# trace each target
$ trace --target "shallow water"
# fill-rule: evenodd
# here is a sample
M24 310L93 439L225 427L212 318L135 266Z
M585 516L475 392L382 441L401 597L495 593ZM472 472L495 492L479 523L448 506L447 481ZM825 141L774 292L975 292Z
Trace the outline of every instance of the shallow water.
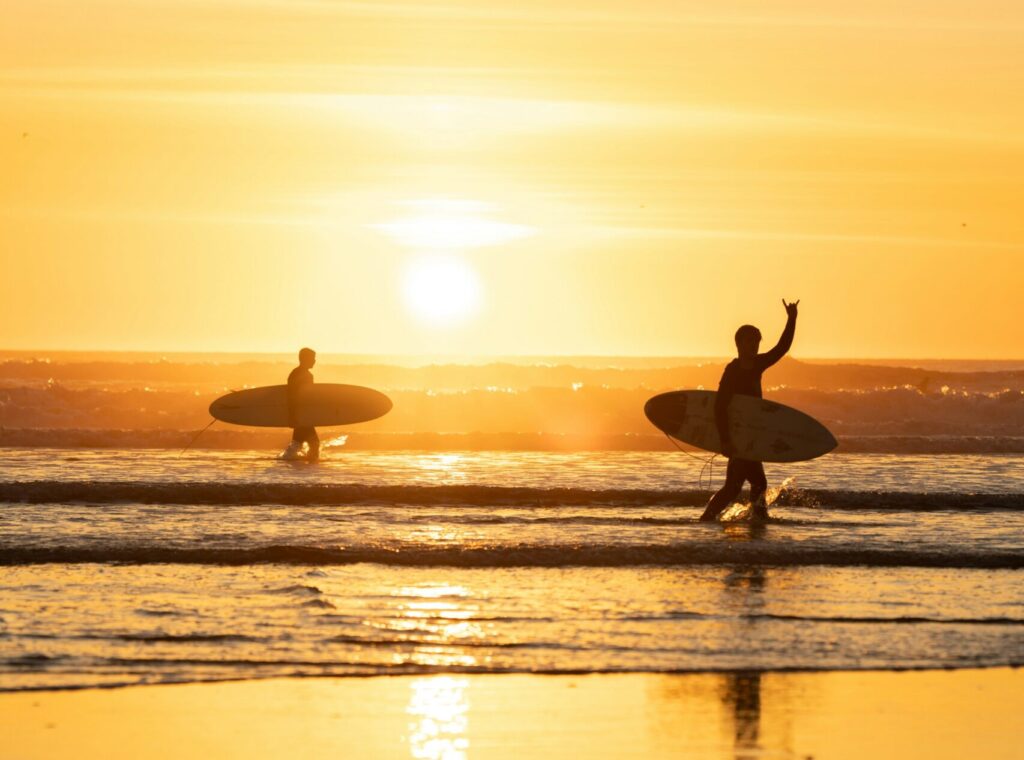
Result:
M1023 477L1021 456L838 456L768 471L775 484L796 472L800 487L785 490L768 524L701 524L696 519L707 494L696 489L701 464L679 454L337 454L320 466L283 463L257 452L134 452L5 450L0 463L0 613L0 689L304 675L351 675L440 671L549 672L979 667L1024 664L1024 512L1017 507Z
M341 483L434 486L463 484L552 488L673 490L708 487L709 476L718 487L725 473L725 460L719 457L706 469L707 457L676 452L639 452L591 451L568 453L499 451L462 453L345 451L340 447L327 447L323 459L317 465L277 460L276 452L195 450L183 453L168 449L115 450L12 448L0 449L0 478L4 481L99 481L169 483L215 482L226 483ZM839 454L808 462L765 465L766 473L773 484L792 477L799 487L862 491L897 491L938 493L1024 493L1024 455L958 455Z
M975 667L1018 663L1024 641L1021 592L1013 571L882 568L623 567L615 568L406 568L368 564L326 569L279 566L234 567L163 565L131 566L59 565L7 569L3 582L5 635L1 642L4 687L134 683L294 675L339 675L437 672L577 672Z

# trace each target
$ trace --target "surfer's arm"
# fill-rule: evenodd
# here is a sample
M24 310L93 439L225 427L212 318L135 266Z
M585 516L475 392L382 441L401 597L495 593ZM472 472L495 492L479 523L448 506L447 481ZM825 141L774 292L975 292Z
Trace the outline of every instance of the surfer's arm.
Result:
M728 366L723 374L715 400L714 409L714 417L722 450L728 456L732 448L731 434L729 429L728 410L729 402L734 394L732 388L732 380Z
M298 398L302 388L302 384L300 379L294 373L288 377L287 390L288 420L292 427L296 427L296 416L298 404Z
M297 389L294 384L289 383L287 391L288 420L290 426L295 427L296 397L296 393Z
M783 301L787 311L787 323L777 343L772 349L758 357L758 362L763 369L771 366L778 362L791 348L795 333L798 301L790 304Z

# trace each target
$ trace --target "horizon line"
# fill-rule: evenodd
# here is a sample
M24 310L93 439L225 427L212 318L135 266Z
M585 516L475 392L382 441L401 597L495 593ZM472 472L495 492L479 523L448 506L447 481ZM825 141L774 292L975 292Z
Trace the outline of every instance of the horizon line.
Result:
M373 360L406 359L441 361L448 363L512 360L576 359L583 360L624 359L637 361L656 360L718 361L734 358L734 354L707 355L703 354L645 354L501 353L457 354L382 352L348 352L316 351L320 358ZM163 357L172 356L276 357L292 357L298 350L280 351L222 351L207 349L192 350L174 349L169 350L126 348L0 348L0 357L39 354L113 354ZM929 362L989 362L1024 363L1024 357L930 356L886 355L819 355L800 357L790 355L786 358L807 362L889 362L906 361Z

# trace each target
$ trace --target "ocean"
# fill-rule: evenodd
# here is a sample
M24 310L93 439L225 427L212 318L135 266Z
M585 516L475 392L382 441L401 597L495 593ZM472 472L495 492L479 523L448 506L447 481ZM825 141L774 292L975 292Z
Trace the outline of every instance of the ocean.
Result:
M775 500L770 523L698 523L701 507L724 473L683 452L513 452L349 451L336 444L319 465L280 461L268 450L0 448L0 690L23 690L301 676L471 673L745 672L752 671L974 668L1024 665L1024 456L1013 454L930 455L836 454L808 463L766 466Z

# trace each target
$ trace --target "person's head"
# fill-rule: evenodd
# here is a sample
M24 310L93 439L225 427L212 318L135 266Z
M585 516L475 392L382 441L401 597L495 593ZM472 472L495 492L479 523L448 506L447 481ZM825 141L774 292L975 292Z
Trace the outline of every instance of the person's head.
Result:
M307 369L311 368L314 366L316 359L316 352L310 348L302 348L299 352L298 357L300 366Z
M737 348L738 354L740 358L749 358L757 355L762 336L759 330L754 326L750 324L739 327L735 334L735 341Z

